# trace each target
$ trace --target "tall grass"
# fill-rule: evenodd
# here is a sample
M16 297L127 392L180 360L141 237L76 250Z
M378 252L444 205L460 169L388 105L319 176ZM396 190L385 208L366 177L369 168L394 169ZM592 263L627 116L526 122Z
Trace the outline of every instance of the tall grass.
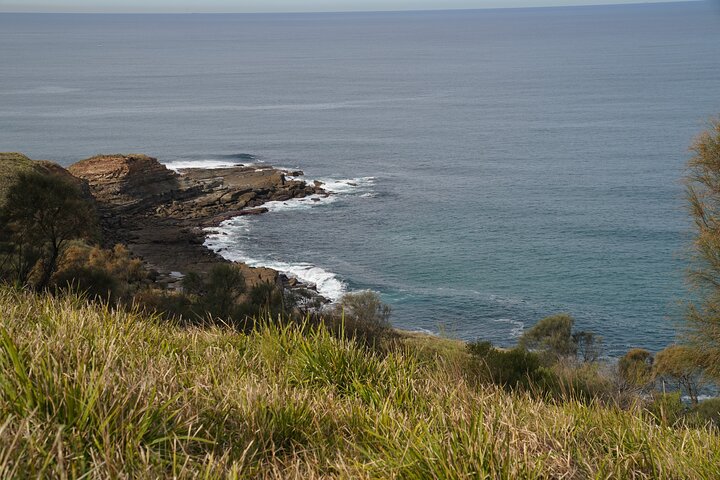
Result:
M219 328L179 328L140 315L87 304L76 298L61 299L0 289L0 478L622 478L717 478L720 474L720 435L717 430L661 426L637 410L626 411L601 405L569 402L549 404L526 394L509 394L493 387L469 386L456 362L449 363L409 347L381 356L317 328L284 326L269 322L248 336Z

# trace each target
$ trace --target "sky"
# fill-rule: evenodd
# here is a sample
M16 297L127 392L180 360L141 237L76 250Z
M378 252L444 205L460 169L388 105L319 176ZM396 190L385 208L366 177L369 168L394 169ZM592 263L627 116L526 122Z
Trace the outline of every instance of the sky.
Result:
M558 6L631 3L652 3L644 0L0 0L0 12L66 12L149 13L153 12L174 13L211 13L298 12L363 11L406 10L459 9Z

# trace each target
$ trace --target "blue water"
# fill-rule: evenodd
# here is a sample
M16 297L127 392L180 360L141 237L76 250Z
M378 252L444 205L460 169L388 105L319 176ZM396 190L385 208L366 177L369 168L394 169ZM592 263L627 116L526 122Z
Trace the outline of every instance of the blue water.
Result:
M579 326L604 336L611 356L635 345L658 350L674 338L685 292L684 274L690 229L680 183L691 140L720 109L720 9L705 3L628 6L378 14L114 16L90 15L0 15L0 150L13 150L67 164L100 152L145 152L165 162L223 160L244 152L268 163L302 168L310 178L358 179L333 201L310 208L283 208L229 229L225 251L261 262L317 267L349 289L377 289L393 308L393 321L399 327L440 331L462 338L485 337L505 346L513 343L520 330L550 313L572 312Z

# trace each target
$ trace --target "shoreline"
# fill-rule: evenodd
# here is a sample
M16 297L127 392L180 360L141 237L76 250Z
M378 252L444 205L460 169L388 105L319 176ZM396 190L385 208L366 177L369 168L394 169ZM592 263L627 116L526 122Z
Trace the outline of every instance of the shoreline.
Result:
M331 300L317 292L317 287L278 270L267 267L253 267L243 262L229 260L207 245L209 230L221 231L223 222L245 216L260 215L271 211L265 205L271 202L304 201L318 202L334 194L324 189L321 181L305 182L302 171L277 168L269 165L249 165L239 162L233 166L171 168L146 155L133 154L129 155L103 155L80 161L68 167L68 171L87 183L98 207L105 246L121 243L157 273L157 282L172 288L187 272L207 273L215 264L232 262L239 265L249 287L265 281L289 290L301 288L313 291L327 303Z

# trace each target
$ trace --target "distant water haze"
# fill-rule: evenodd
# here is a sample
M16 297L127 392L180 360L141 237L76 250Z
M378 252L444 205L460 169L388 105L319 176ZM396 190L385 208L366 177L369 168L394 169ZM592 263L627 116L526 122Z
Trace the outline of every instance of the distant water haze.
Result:
M143 152L174 166L260 161L304 170L309 178L324 179L338 194L311 208L295 204L276 204L267 215L228 223L208 241L228 257L279 268L316 282L333 296L354 289L376 289L393 308L393 322L401 328L442 332L465 339L480 337L511 346L521 331L544 316L558 312L573 313L580 327L604 336L610 356L635 346L658 349L674 339L685 292L684 275L691 232L681 182L691 140L720 109L720 16L709 4L686 3L626 6L445 12L273 15L0 15L0 150L21 151L34 158L56 160L66 165L99 152Z

